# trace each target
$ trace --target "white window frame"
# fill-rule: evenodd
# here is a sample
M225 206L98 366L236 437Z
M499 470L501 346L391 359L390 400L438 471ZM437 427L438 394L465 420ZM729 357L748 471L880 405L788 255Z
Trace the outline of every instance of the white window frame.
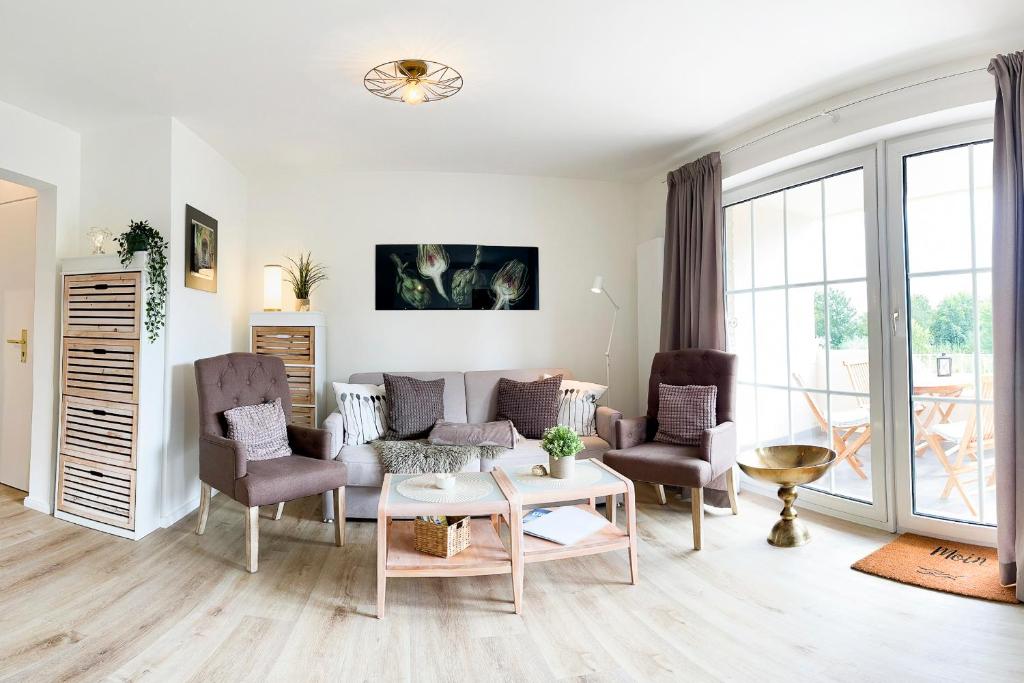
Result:
M723 192L723 206L733 205L795 186L856 169L863 169L865 230L865 271L869 311L879 311L874 320L868 315L870 379L872 389L870 398L871 410L872 446L871 450L872 504L805 488L799 490L799 505L807 509L819 511L848 520L890 530L894 528L894 519L889 506L892 476L889 465L890 439L885 427L886 417L892 413L884 379L888 366L883 352L885 311L883 293L885 287L882 263L884 244L879 231L880 189L878 176L879 160L878 146L873 145L823 159ZM776 491L746 477L743 483L748 487L773 496ZM840 395L844 392L830 390L830 394ZM772 386L754 382L759 386Z
M964 542L994 545L996 538L996 527L913 514L912 471L910 455L911 429L906 411L910 400L909 372L910 364L907 330L905 251L905 238L903 208L903 158L908 156L991 139L993 135L993 121L988 119L900 137L886 143L886 201L887 209L886 232L887 250L895 257L889 259L889 320L894 320L886 354L892 365L890 385L893 396L890 417L894 471L894 498L896 509L896 522L900 530L941 537Z

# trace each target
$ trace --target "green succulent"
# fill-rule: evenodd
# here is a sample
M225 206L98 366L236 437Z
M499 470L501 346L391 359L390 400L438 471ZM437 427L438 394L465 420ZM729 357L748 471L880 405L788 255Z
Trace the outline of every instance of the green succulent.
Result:
M559 425L548 429L544 432L541 443L542 448L552 457L558 458L573 457L585 448L577 433L567 426Z

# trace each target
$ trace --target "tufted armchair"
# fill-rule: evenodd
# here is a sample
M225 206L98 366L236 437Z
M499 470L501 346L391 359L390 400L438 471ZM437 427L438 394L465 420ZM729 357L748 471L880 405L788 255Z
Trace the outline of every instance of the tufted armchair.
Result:
M654 356L649 383L647 416L620 420L617 424L616 442L619 448L605 452L604 462L621 473L635 480L656 484L661 504L665 504L664 484L690 488L694 547L698 551L702 544L704 487L724 475L733 514L737 513L734 467L737 456L737 442L734 416L736 373L736 356L725 352L697 349L660 352ZM717 426L704 432L699 446L687 446L655 442L654 437L658 430L659 384L678 385L714 385L718 387L716 408Z
M275 520L281 518L284 502L332 491L335 511L335 540L338 547L344 544L344 501L346 478L346 465L332 459L330 432L288 424L288 437L292 455L266 460L247 461L244 445L228 438L224 412L234 407L259 404L280 398L286 417L291 415L291 402L284 362L278 358L247 353L230 353L225 355L198 360L194 363L198 393L200 428L199 458L201 487L201 501L196 533L202 535L205 530L213 487L246 507L246 551L248 572L256 572L258 566L259 506L276 505Z

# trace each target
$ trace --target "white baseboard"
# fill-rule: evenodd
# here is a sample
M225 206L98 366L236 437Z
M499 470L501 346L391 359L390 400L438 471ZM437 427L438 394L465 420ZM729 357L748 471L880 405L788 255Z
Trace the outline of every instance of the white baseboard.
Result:
M23 501L24 506L33 510L49 515L53 512L50 502L28 497L27 497Z
M162 516L160 522L160 527L165 528L171 526L198 509L201 497L197 496L180 505L170 512ZM219 493L216 489L211 489L211 499Z

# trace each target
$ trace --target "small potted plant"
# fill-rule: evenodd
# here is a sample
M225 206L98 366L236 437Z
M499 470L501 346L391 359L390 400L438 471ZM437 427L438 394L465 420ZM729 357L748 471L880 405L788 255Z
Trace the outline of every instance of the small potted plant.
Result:
M319 284L328 279L325 265L313 263L311 259L311 252L300 254L297 261L289 257L288 261L293 265L286 267L286 278L292 286L296 302L296 311L310 311L310 294Z
M546 430L543 435L541 446L549 454L549 470L552 477L560 479L568 479L573 477L574 473L575 455L584 449L584 445L578 435L569 427L559 425Z
M167 288L166 268L168 243L157 229L150 226L148 221L130 221L129 229L114 239L118 245L118 257L125 269L131 264L137 252L145 253L147 278L146 289L147 293L145 326L151 343L156 341L165 323Z

